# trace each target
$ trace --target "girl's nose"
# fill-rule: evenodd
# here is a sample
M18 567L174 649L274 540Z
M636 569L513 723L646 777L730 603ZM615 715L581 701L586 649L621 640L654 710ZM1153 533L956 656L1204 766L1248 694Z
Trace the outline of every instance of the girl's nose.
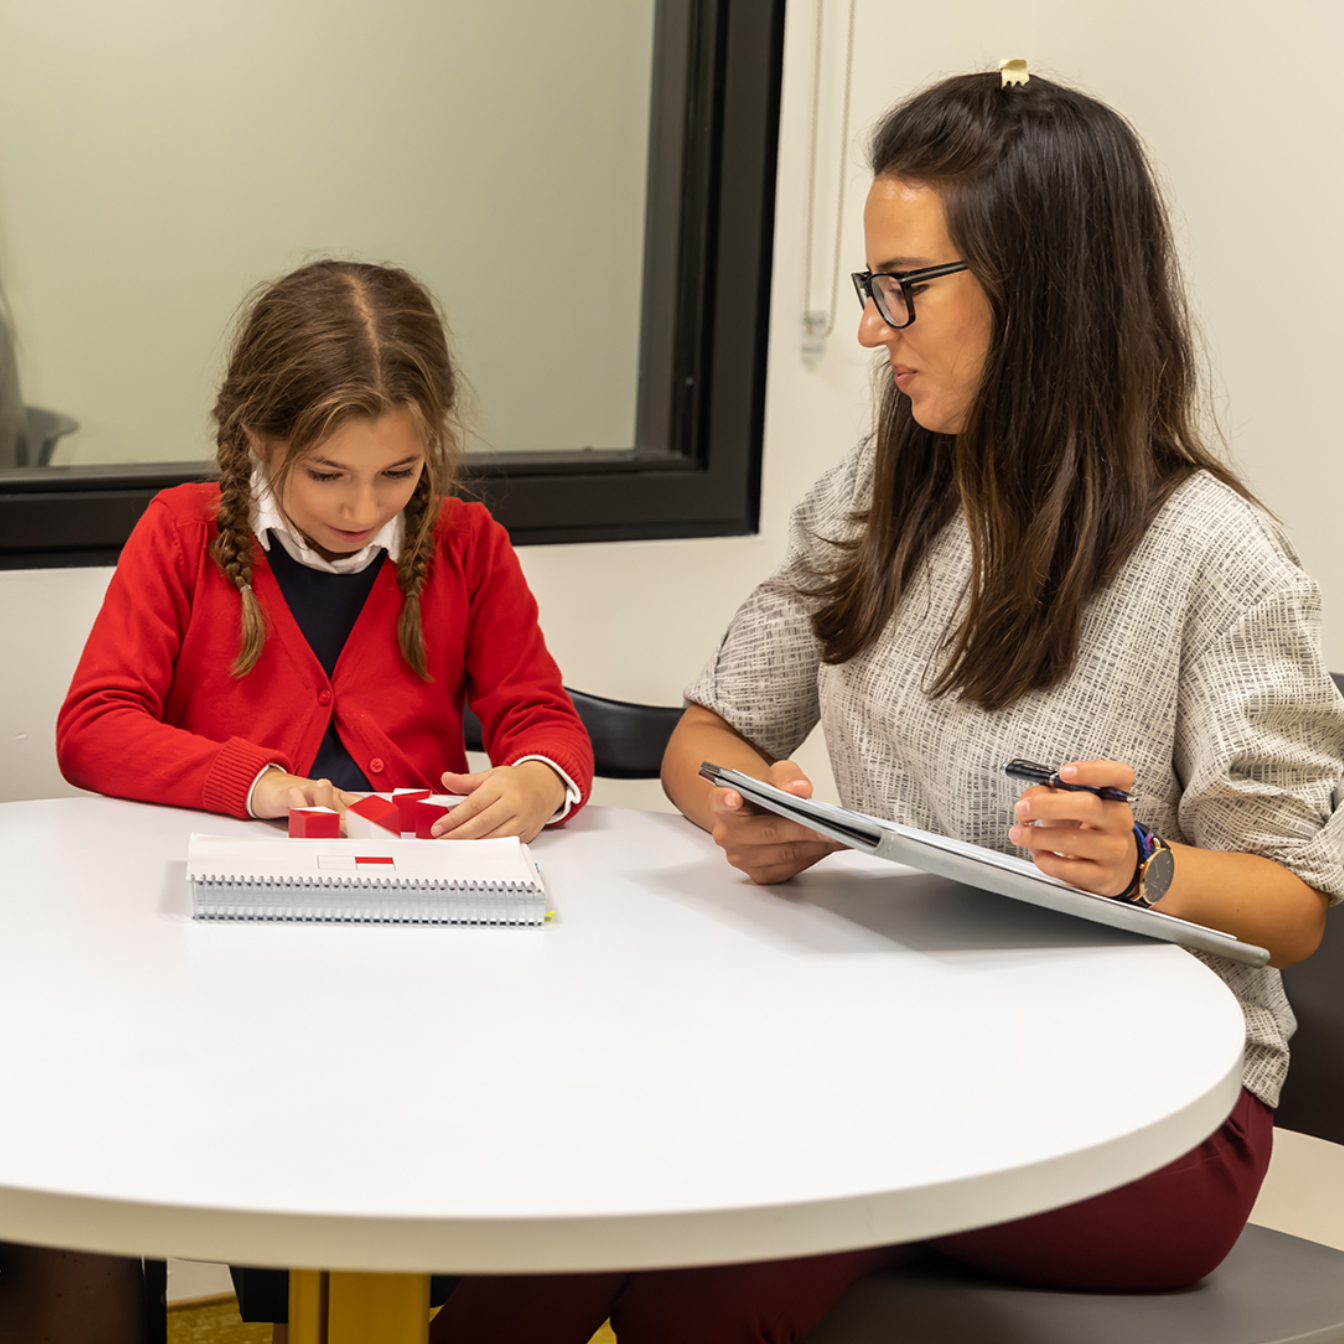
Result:
M344 501L343 516L353 524L350 531L356 531L372 525L381 516L376 492L371 486L357 487Z

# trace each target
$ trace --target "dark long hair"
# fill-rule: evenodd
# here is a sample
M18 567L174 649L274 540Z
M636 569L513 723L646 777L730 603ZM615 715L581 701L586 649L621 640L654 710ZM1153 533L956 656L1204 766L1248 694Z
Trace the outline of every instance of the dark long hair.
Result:
M241 315L226 374L213 409L221 483L215 560L241 595L242 644L233 673L244 676L256 663L266 638L262 613L251 587L253 548L250 519L252 461L249 434L286 442L289 449L270 480L277 501L283 497L284 481L297 462L345 422L405 408L412 416L425 448L425 467L404 512L405 538L398 563L398 580L404 599L397 633L404 657L418 675L427 677L419 604L432 548L439 500L453 485L458 457L457 408L459 379L449 352L443 315L430 292L406 272L392 267L328 260L311 263L260 289Z
M1165 211L1137 135L1123 117L1091 98L1033 75L1025 85L1002 87L997 73L948 78L894 108L874 131L870 156L873 174L932 187L941 197L952 242L988 297L993 329L981 378L959 435L935 434L914 422L909 402L887 378L878 416L874 494L857 539L842 543L837 565L808 588L822 602L813 620L826 663L844 663L872 645L892 618L934 536L961 510L970 532L972 566L963 618L947 635L947 659L930 688L995 710L1065 679L1075 659L1084 607L1117 573L1171 493L1197 469L1207 470L1249 499L1249 491L1202 445L1196 418L1198 382L1187 313Z

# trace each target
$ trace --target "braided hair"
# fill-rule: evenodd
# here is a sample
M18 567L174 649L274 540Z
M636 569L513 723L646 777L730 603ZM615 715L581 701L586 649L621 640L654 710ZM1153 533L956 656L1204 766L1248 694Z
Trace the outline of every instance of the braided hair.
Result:
M285 450L270 471L270 486L278 501L294 465L350 419L376 419L399 408L410 413L425 447L425 466L403 514L405 536L396 571L403 600L397 635L405 661L420 677L429 680L419 603L428 571L439 502L455 483L460 438L459 381L448 347L443 314L426 288L404 271L392 267L328 260L312 263L260 288L244 307L213 412L221 490L213 557L241 598L241 644L231 671L240 678L255 666L265 641L265 622L251 584L255 542L251 527L253 452L257 442L278 442Z

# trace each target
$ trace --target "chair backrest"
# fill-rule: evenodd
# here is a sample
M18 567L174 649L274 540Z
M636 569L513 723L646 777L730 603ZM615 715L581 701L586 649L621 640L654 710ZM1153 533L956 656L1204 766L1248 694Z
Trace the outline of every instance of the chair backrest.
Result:
M79 430L79 423L70 416L33 406L26 406L25 411L26 435L26 464L30 466L45 466L50 464L59 438Z
M1344 913L1334 910L1327 916L1326 931L1320 947L1310 958L1284 971L1285 989L1300 1023L1290 1043L1291 1067L1275 1122L1287 1128L1344 1145ZM1332 674L1337 685L1344 692L1344 674Z
M1276 1112L1275 1124L1344 1145L1344 913L1333 911L1327 916L1325 936L1314 955L1284 971L1284 986L1298 1020L1298 1029L1290 1041L1291 1063L1280 1106Z
M593 744L596 774L601 777L619 779L657 779L666 745L683 712L680 707L652 706L608 699L566 688ZM470 708L464 710L464 736L467 750L483 751L482 727Z

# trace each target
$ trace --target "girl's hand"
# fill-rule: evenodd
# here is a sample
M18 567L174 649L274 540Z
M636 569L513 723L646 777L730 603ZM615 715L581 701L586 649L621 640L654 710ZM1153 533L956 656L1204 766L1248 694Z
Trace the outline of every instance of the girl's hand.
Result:
M1024 792L1015 807L1017 822L1008 832L1011 843L1030 850L1033 861L1043 872L1084 890L1105 896L1117 896L1131 884L1137 860L1133 813L1127 803L1105 800L1092 793L1034 786ZM1112 760L1068 763L1060 769L1060 777L1068 782L1132 790L1135 776L1131 766Z
M289 809L320 806L342 813L364 795L339 790L326 779L314 780L286 773L278 769L270 769L265 772L257 782L252 794L251 805L256 817L264 819L286 817Z
M711 833L716 843L724 850L730 864L747 874L757 884L781 883L844 846L790 820L756 808L746 802L737 791L726 788L714 788L709 798L714 820ZM799 766L790 760L771 764L763 777L769 783L799 797L810 798L814 788Z
M448 814L434 823L431 834L436 838L472 839L517 836L524 842L532 840L564 804L566 793L564 782L550 766L538 759L470 774L443 773L442 782L447 792L467 795Z

